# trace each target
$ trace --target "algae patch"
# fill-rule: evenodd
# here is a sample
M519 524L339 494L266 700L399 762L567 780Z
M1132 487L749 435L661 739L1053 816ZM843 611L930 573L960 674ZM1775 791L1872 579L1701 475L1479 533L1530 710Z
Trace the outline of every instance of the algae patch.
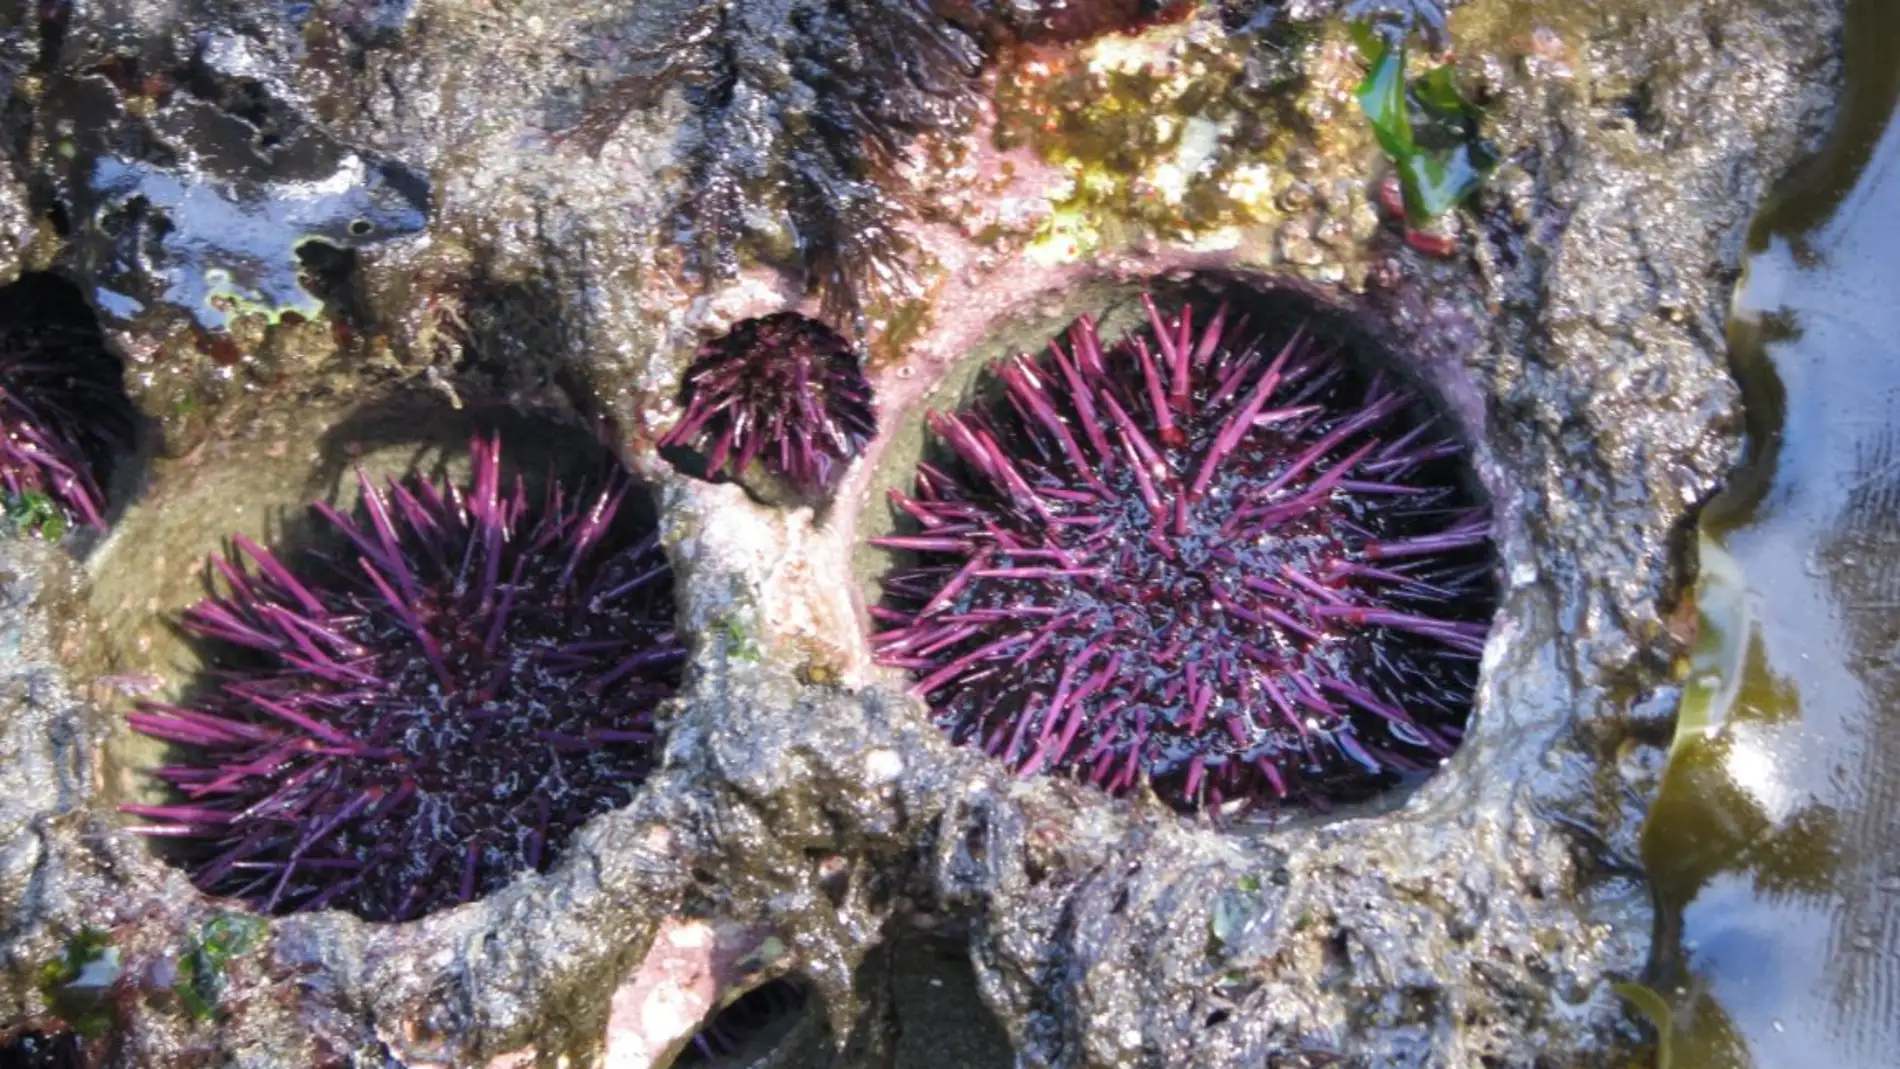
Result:
M227 913L221 913L204 922L193 936L179 962L173 990L190 1017L199 1021L209 1020L218 1015L218 1001L226 983L226 975L232 962L260 946L268 928L263 918Z
M67 527L64 513L51 497L40 491L29 491L21 494L9 494L0 500L0 512L4 512L6 527L17 537L37 536L48 541L58 541L65 534Z
M40 990L53 1009L77 1033L88 1038L96 1038L105 1034L113 1023L113 1008L108 998L109 991L121 973L120 952L104 931L85 927L70 939L62 956L41 966Z
M998 85L996 142L1001 149L1027 148L1063 173L1066 183L1050 197L1055 209L1036 234L1029 253L1045 263L1077 259L1144 234L1194 241L1275 218L1274 194L1292 181L1284 165L1296 140L1282 91L1288 84L1256 70L1254 48L1290 51L1305 42L1306 29L1269 46L1248 35L1228 35L1203 24L1159 27L1135 38L1108 37L1071 50L1024 50Z

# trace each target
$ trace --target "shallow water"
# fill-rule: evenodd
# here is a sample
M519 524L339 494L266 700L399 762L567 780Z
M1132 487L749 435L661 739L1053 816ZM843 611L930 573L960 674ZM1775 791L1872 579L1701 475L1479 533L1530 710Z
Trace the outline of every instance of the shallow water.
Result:
M1757 225L1744 281L1738 289L1731 342L1749 406L1751 461L1703 520L1702 638L1684 697L1684 719L1661 799L1645 832L1645 860L1655 877L1661 917L1655 983L1673 1006L1671 1069L1889 1068L1900 1064L1900 120L1900 7L1889 0L1855 0L1847 33L1848 91L1834 135L1818 157L1794 176Z

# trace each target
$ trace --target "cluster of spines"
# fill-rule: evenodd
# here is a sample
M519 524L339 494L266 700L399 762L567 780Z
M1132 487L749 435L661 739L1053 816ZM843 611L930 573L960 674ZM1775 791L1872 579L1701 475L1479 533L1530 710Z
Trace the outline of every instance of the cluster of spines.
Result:
M908 669L954 739L980 746L1022 775L1062 770L1117 794L1145 781L1180 809L1250 809L1299 795L1313 805L1354 797L1448 756L1462 735L1492 604L1488 515L1445 468L1463 448L1406 419L1416 399L1378 379L1355 391L1347 364L1300 329L1276 348L1223 307L1197 332L1190 307L1170 322L1148 301L1149 330L1106 349L1086 318L1040 360L1020 356L997 367L991 399L928 423L949 458L920 465L915 495L891 494L907 532L873 541L921 560L888 576L875 644L881 662Z
M850 344L823 324L789 312L742 322L725 335L702 346L685 377L682 394L685 414L659 445L703 450L707 469L739 480L755 462L807 495L828 491L837 475L877 430L872 389Z
M674 690L685 652L673 630L670 570L653 532L631 539L618 519L629 484L617 475L591 498L573 502L555 481L537 506L520 478L504 489L498 440L475 440L468 486L440 488L429 479L390 480L385 491L359 475L361 521L321 502L313 507L344 544L338 553L311 553L315 568L299 572L242 535L232 540L250 566L220 556L212 562L227 592L205 599L183 616L186 631L240 654L206 693L182 704L149 703L129 716L134 729L182 748L187 759L156 771L182 801L121 807L151 822L138 831L188 843L195 883L208 892L237 897L268 913L338 906L373 920L403 920L493 891L522 869L542 869L580 822L626 800L648 771L656 704Z
M103 528L105 504L97 473L112 451L130 444L132 426L117 360L110 355L96 325L57 314L61 303L80 303L75 316L86 316L76 294L67 302L58 284L26 282L0 290L0 484L16 506L42 494L65 519Z

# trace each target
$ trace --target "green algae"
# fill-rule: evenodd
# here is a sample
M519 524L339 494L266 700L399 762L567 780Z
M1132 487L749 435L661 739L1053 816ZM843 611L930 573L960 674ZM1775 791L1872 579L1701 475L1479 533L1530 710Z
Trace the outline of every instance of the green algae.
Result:
M1656 1029L1658 1036L1655 1055L1651 1064L1654 1069L1672 1069L1673 1063L1672 1046L1675 1028L1674 1015L1667 1000L1651 988L1635 982L1622 982L1611 985L1614 991L1637 1010Z
M1234 885L1222 891L1215 901L1209 917L1209 954L1218 954L1238 942L1247 928L1263 908L1262 882L1258 876L1248 875L1240 878Z
M1072 51L1028 53L1016 59L1016 70L998 83L996 145L1005 150L1024 148L1063 173L1067 185L1051 197L1053 210L1032 239L1031 254L1054 260L1076 259L1150 235L1184 240L1279 218L1271 198L1285 180L1285 162L1297 139L1284 91L1288 83L1249 70L1256 37L1196 35L1179 26L1163 26L1134 38L1111 37ZM1311 28L1287 28L1272 46L1276 53L1295 51L1316 37Z
M230 963L260 946L268 930L268 924L260 917L229 913L219 913L203 923L192 936L185 952L180 958L173 990L190 1017L197 1021L209 1021L218 1015L218 1001L226 985L226 977Z
M75 1033L88 1038L99 1038L110 1029L114 1017L113 1008L106 995L121 973L120 952L105 932L88 927L71 936L62 955L42 966L39 978L41 993L56 1012Z
M734 612L717 617L714 622L714 629L723 639L728 656L747 663L759 663L763 657L763 652L754 629L749 626L745 614Z
M1398 174L1408 217L1415 224L1426 224L1459 206L1481 187L1499 161L1498 150L1479 134L1483 111L1467 100L1459 88L1453 65L1440 64L1415 77L1407 77L1407 47L1403 34L1368 23L1358 23L1352 28L1355 40L1369 67L1356 95L1380 145Z

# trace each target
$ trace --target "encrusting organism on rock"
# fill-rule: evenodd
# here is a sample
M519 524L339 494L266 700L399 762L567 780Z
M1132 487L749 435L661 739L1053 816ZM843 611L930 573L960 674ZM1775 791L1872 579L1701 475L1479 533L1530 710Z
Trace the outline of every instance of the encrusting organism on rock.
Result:
M124 393L119 362L107 351L98 327L91 322L77 294L70 294L74 315L62 315L62 288L57 283L27 280L0 290L0 482L9 510L31 519L44 534L73 521L103 528L105 502L99 479L114 450L130 446L133 431L130 405Z

